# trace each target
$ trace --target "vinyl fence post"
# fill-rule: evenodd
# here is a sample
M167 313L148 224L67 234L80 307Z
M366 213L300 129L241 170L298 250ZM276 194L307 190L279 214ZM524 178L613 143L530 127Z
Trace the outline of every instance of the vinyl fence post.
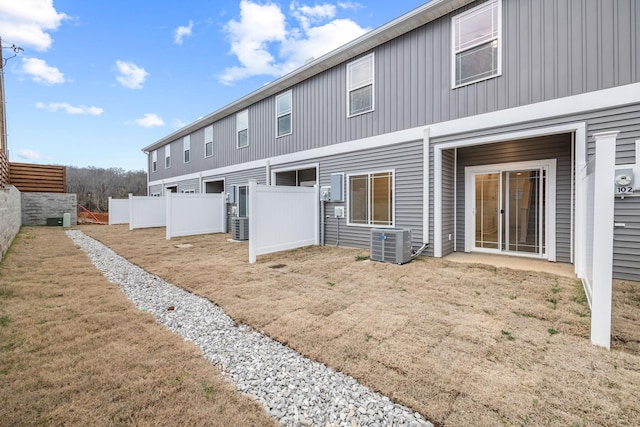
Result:
M258 233L256 229L257 217L257 180L249 180L249 189L248 202L249 224L249 263L256 263L257 238Z
M613 193L615 172L616 138L619 132L604 132L594 134L595 144L594 224L598 224L593 231L593 285L591 323L591 340L592 344L610 349L611 321L612 290L613 249L614 207L615 197Z

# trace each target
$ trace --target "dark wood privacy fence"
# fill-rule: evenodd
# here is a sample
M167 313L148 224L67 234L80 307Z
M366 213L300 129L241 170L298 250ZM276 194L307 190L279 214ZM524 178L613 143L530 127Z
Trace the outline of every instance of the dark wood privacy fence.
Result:
M61 193L66 193L66 167L62 166L39 165L9 162L9 183L13 185L22 192L38 192Z

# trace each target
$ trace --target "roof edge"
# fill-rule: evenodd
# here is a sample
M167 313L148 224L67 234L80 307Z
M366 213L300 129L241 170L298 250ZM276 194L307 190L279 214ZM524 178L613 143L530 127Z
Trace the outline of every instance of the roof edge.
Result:
M141 150L146 153L165 145L228 116L244 109L253 104L283 91L330 68L373 49L416 28L426 24L476 0L432 0L395 19L304 65L268 84L187 125L147 146Z

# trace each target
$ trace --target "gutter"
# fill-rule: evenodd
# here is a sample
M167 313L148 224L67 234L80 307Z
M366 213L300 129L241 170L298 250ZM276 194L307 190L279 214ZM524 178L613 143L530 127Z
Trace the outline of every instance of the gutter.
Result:
M369 51L387 42L443 16L476 0L432 0L407 13L312 61L266 85L196 121L145 147L141 150L147 154L156 149L244 109L258 102L283 91L295 85L359 55Z

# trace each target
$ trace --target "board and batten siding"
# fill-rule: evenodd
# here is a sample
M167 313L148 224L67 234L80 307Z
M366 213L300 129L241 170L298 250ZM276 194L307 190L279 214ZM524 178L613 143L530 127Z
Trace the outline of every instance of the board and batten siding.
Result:
M172 142L172 168L164 170L163 165L163 149L158 150L158 172L150 172L150 181L281 155L406 129L608 88L640 81L640 28L640 4L635 0L601 1L528 0L502 0L502 74L497 77L454 89L451 80L451 17L483 2L476 2L402 35L371 50L375 55L375 106L372 112L348 118L346 106L346 67L353 59L328 69L292 87L292 134L277 139L275 129L275 95L257 102L249 107L249 147L236 149L236 119L234 113L214 123L214 156L205 160L202 152L202 129L192 134L192 163L182 165L182 139Z

